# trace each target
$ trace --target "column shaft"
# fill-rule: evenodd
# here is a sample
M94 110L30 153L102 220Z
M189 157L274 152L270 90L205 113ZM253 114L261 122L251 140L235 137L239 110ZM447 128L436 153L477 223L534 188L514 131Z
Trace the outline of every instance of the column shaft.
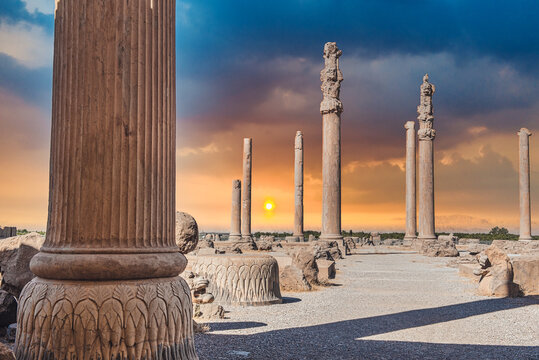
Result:
M304 221L303 191L304 188L303 183L304 178L303 174L304 166L303 143L303 135L301 131L297 131L295 139L295 170L294 174L295 186L295 205L294 228L293 236L298 237L300 241L303 241Z
M232 195L231 218L231 227L229 236L229 240L234 240L236 241L241 239L241 180L233 180L232 185Z
M242 238L249 240L251 239L251 196L252 154L252 139L248 138L244 138L243 155L243 180L242 197L241 220L241 234Z
M406 229L405 240L413 240L417 238L416 229L416 146L415 123L412 121L408 121L405 126L406 130Z
M531 240L531 211L530 188L530 172L529 149L529 137L531 136L531 132L527 128L523 128L518 132L519 138L519 194L520 216L520 235L519 240Z

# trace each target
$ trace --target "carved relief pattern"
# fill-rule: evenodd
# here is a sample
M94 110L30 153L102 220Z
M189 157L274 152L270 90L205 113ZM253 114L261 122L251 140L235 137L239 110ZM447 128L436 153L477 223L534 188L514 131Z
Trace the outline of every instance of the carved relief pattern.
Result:
M217 255L213 256L203 256L189 261L193 263L192 271L209 280L208 292L214 295L216 303L236 305L260 305L273 304L282 302L279 283L279 273L277 261L272 256L230 255Z
M335 42L329 42L325 44L323 56L325 60L325 66L320 75L320 79L322 83L321 88L323 95L323 99L320 106L320 113L325 114L334 112L339 114L343 111L343 107L342 103L339 99L340 95L340 88L343 77L341 70L339 68L339 58L342 54L342 50L339 50Z
M191 295L190 290L184 279L178 277L170 279L156 279L140 281L108 282L100 284L95 282L81 283L58 281L52 281L36 278L25 287L20 297L18 320L19 327L15 351L17 359L183 359L197 359L194 344Z
M432 97L435 91L435 86L429 82L429 78L428 74L425 74L422 85L420 87L420 104L417 108L418 117L417 118L419 122L420 128L418 131L418 138L421 140L432 140L435 138L436 132L433 128L433 120L434 122Z

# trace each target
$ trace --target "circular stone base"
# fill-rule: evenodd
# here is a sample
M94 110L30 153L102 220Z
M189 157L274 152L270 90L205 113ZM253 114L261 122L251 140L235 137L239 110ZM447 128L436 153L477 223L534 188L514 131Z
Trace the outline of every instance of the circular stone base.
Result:
M183 279L179 277L130 281L82 282L51 280L35 278L23 288L19 301L17 338L14 351L17 359L149 359L197 359L194 344L191 295L189 287Z
M192 271L209 280L208 292L214 295L216 303L220 304L253 306L275 304L282 302L280 291L278 265L276 259L269 255L247 254L243 255L225 254L194 257L189 257L189 262L192 266Z

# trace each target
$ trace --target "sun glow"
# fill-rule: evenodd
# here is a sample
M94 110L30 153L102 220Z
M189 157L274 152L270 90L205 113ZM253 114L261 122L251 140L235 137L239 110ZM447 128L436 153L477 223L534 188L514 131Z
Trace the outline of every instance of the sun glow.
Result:
M270 211L274 209L274 204L273 202L268 200L264 204L264 208L266 211Z

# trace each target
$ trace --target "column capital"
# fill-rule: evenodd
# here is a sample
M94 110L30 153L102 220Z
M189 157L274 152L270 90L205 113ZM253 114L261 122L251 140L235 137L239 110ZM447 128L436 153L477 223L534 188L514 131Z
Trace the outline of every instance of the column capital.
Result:
M413 121L408 121L404 124L404 128L408 130L415 130L415 122Z
M321 88L323 95L323 99L320 105L320 110L321 114L334 113L340 114L343 110L343 105L339 98L340 96L340 84L344 78L341 71L339 68L339 58L342 54L342 52L337 46L336 42L329 42L325 44L324 49L323 56L325 60L325 66L320 73L320 79L322 83Z
M432 122L434 118L433 115L433 110L432 97L435 92L435 86L429 82L429 77L427 73L423 78L423 82L420 87L420 104L417 108L417 112L418 116L417 119L421 122Z
M523 136L528 136L528 137L532 135L531 131L529 129L525 128L521 128L519 132L516 134L522 137Z

